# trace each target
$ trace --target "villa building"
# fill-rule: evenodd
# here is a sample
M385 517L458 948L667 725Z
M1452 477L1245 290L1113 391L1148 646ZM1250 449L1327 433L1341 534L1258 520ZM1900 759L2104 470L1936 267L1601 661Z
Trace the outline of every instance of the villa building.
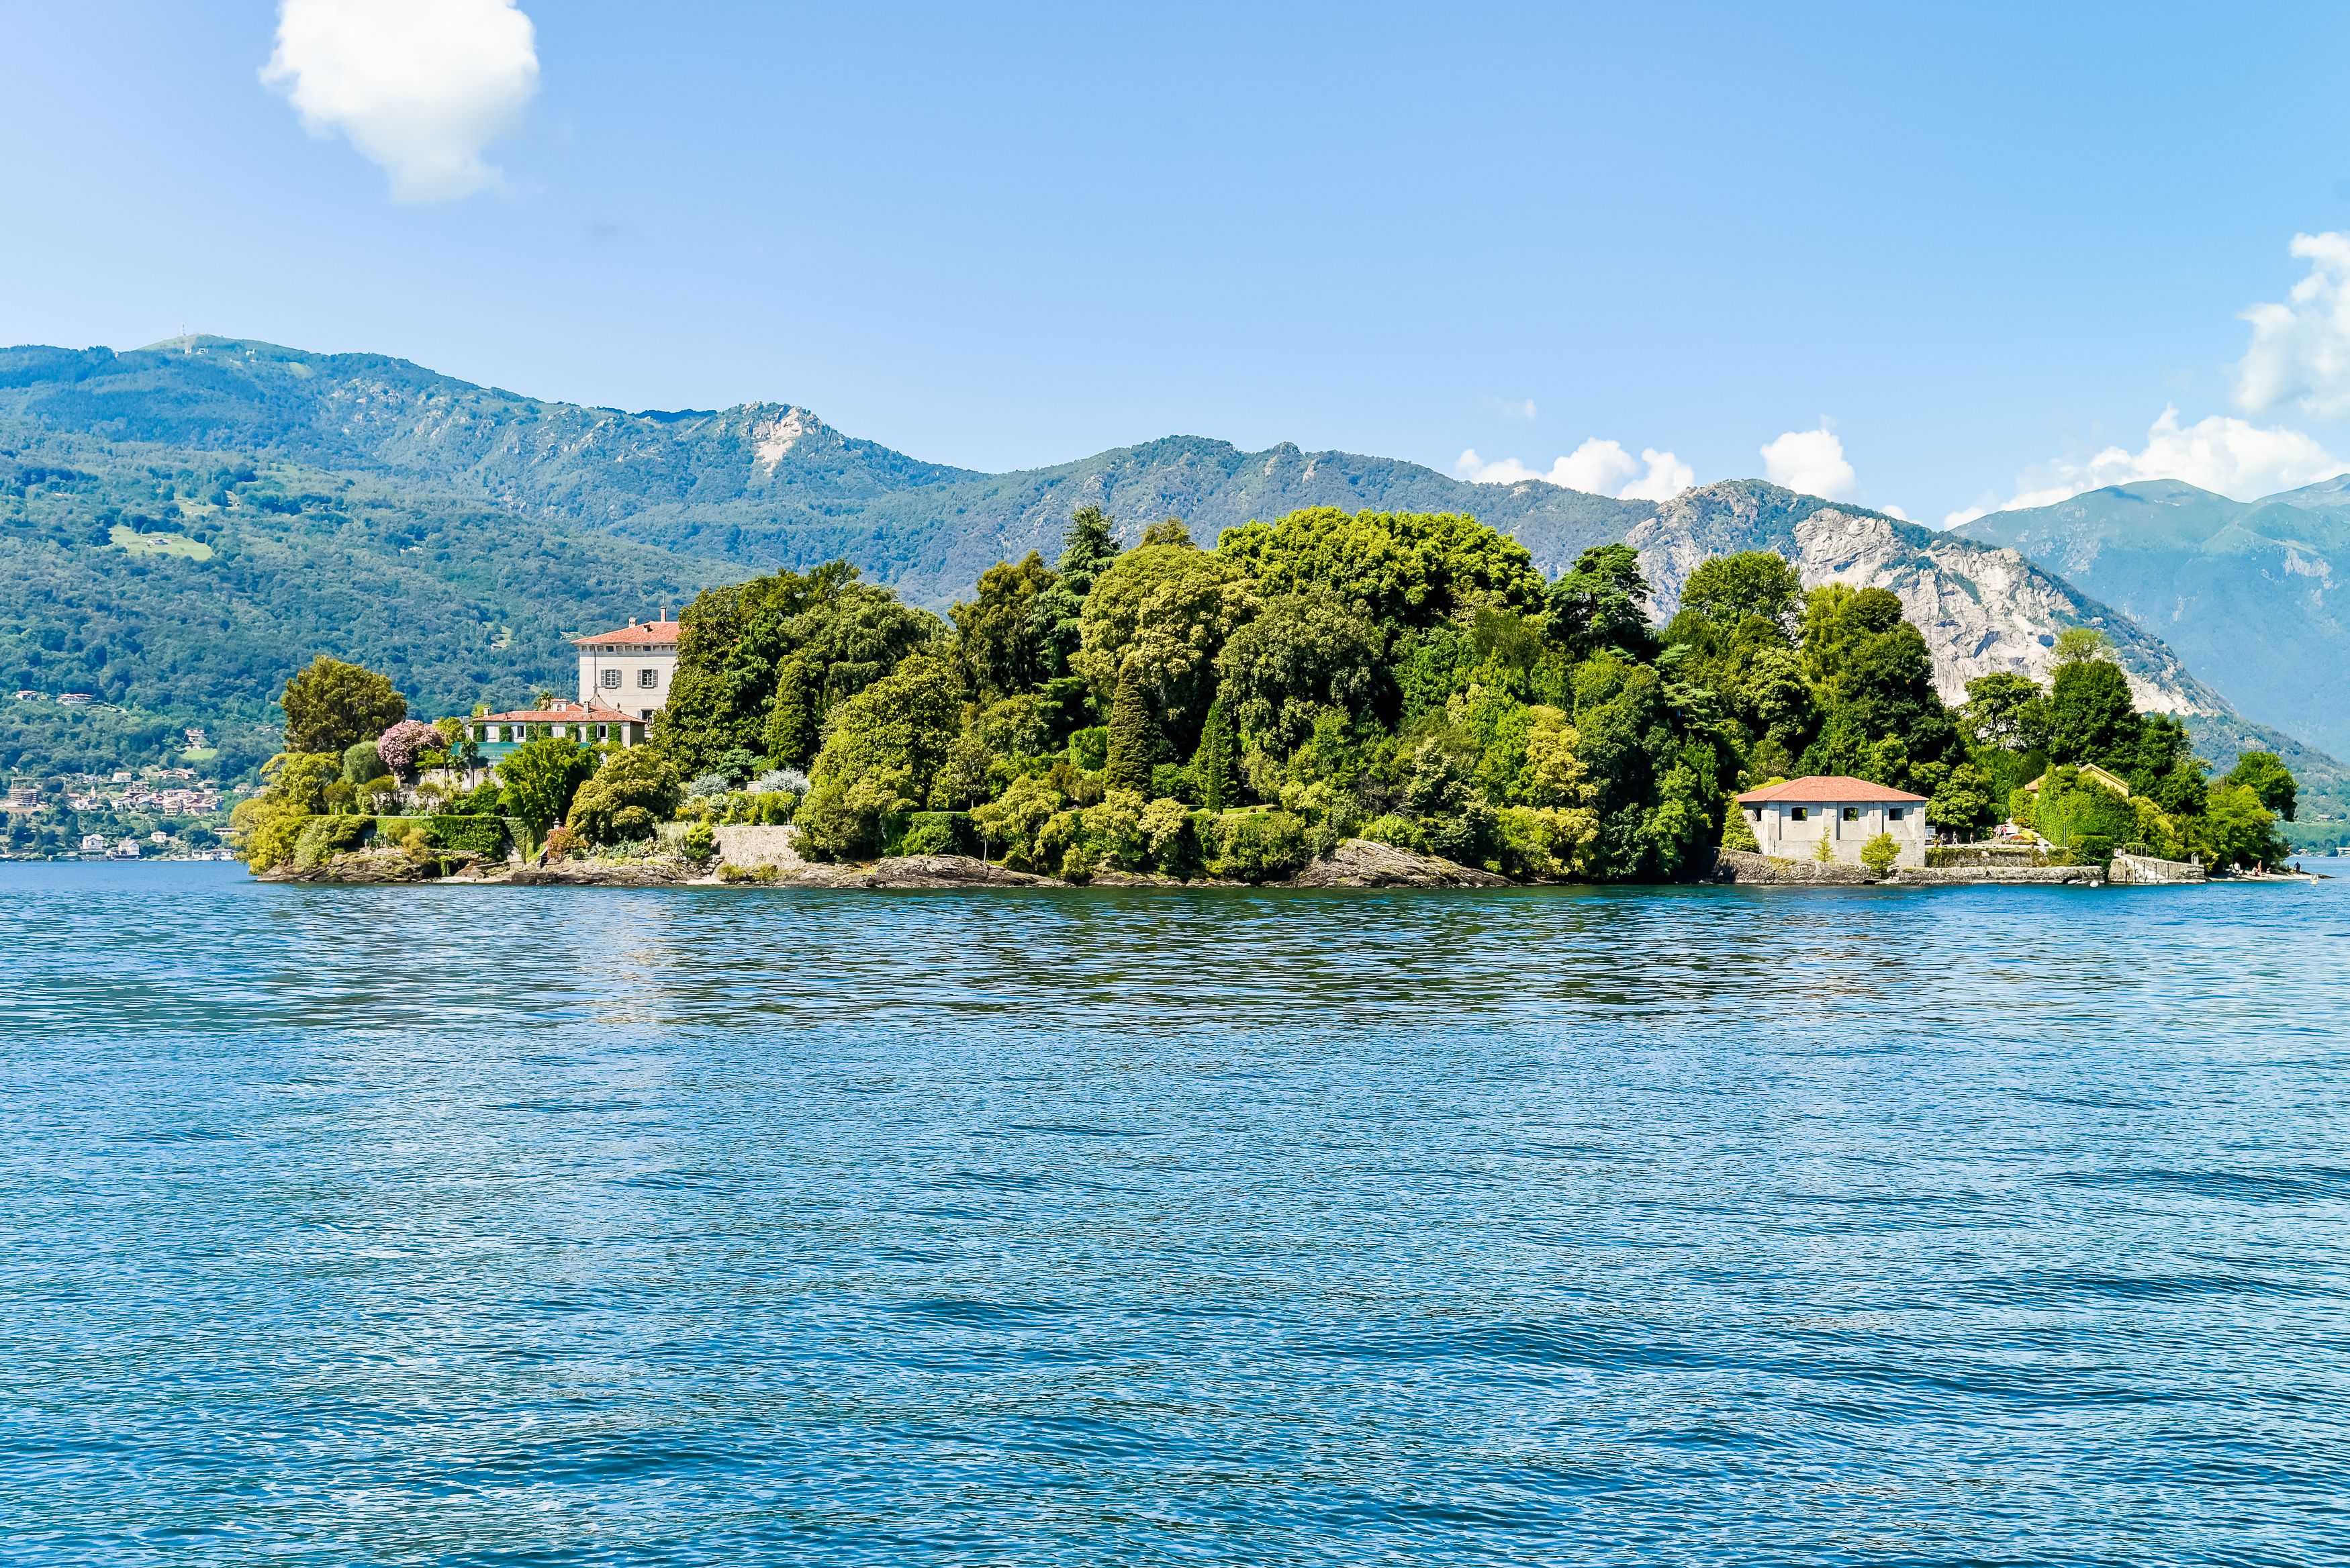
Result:
M627 628L572 639L579 654L579 703L622 710L645 722L666 703L677 663L680 623L667 618L665 607L660 619L640 624L633 620Z
M546 708L476 716L463 720L485 764L495 764L525 741L545 738L567 738L589 746L604 743L629 747L642 743L649 727L648 720L611 708L556 699Z
M1846 776L1810 776L1740 794L1734 797L1763 855L1804 860L1817 859L1824 841L1831 859L1857 865L1863 846L1880 833L1889 834L1898 846L1898 866L1923 867L1928 838L1924 812L1926 797Z

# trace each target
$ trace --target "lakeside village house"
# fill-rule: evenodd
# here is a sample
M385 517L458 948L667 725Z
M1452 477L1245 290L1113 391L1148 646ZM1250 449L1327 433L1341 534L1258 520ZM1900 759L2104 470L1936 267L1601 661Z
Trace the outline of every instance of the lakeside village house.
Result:
M677 662L679 623L668 618L665 608L660 619L572 639L579 656L578 700L556 700L545 708L475 716L465 721L485 766L496 763L525 741L547 737L570 738L590 745L607 742L630 747L644 742L653 716L667 701Z
M1846 776L1810 776L1740 794L1734 797L1764 856L1814 860L1824 839L1833 860L1859 865L1862 847L1880 833L1890 834L1898 847L1898 867L1923 867L1927 849L1926 797Z

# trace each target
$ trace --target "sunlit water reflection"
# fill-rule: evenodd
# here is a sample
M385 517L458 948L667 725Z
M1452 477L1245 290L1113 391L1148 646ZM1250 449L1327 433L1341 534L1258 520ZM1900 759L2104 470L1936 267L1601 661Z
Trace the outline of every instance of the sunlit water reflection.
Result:
M2349 888L1509 891L1492 894L841 893L257 887L231 867L0 866L9 1050L0 1069L0 1501L11 1562L2026 1563L2303 1563L2350 1554Z

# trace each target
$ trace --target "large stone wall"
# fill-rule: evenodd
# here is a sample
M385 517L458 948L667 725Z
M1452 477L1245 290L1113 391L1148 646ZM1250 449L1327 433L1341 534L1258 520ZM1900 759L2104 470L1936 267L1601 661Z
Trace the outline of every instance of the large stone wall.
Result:
M713 828L721 863L744 867L773 866L787 870L806 865L795 847L796 830L794 826L736 824Z

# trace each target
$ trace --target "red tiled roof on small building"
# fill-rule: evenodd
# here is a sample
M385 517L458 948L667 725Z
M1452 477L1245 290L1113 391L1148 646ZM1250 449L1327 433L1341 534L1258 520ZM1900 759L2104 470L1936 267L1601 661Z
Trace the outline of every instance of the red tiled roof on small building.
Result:
M629 628L572 639L577 647L598 647L648 645L666 645L673 648L679 640L680 622L664 619L642 623L632 622Z
M583 704L558 699L546 709L486 714L463 721L467 723L583 722L620 722L641 724L645 722L634 715L612 709Z
M1742 805L1782 801L1805 804L1839 805L1868 803L1926 804L1927 797L1851 777L1840 775L1814 775L1738 794L1734 798Z

